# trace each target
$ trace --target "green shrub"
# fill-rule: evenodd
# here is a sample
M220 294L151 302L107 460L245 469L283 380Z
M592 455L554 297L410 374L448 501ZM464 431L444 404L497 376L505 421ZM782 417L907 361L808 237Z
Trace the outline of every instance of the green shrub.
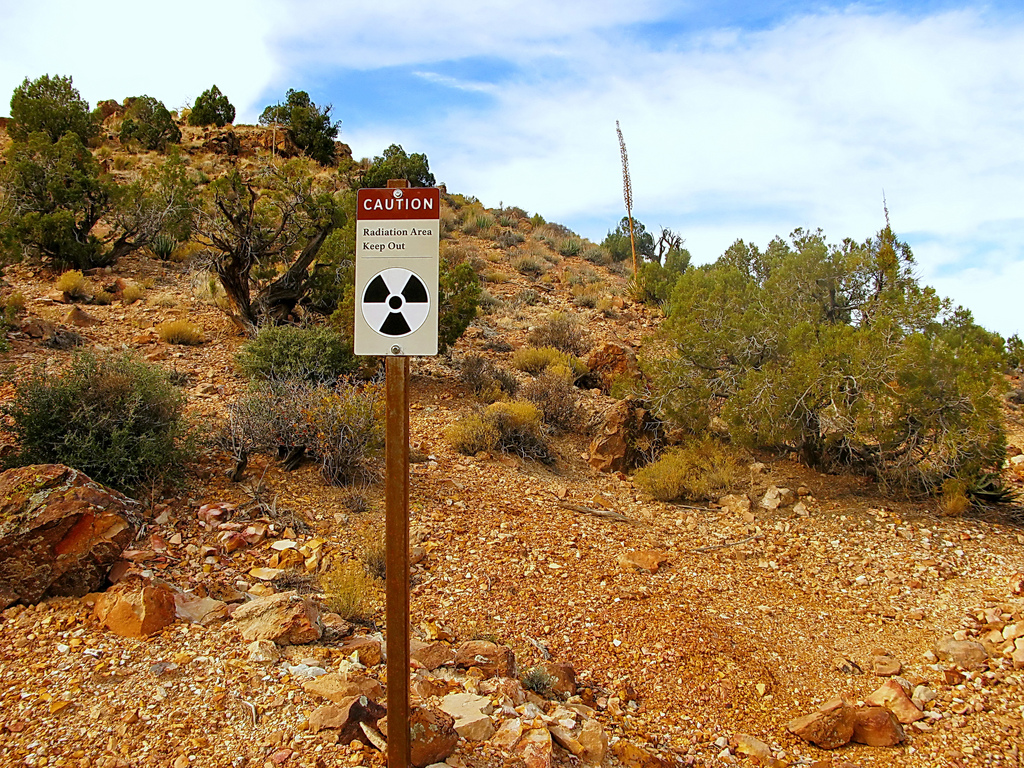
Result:
M14 397L1 408L6 419L0 428L14 437L18 449L8 460L8 467L40 463L60 463L79 469L94 479L124 492L137 489L147 482L177 476L194 453L195 439L184 417L184 398L163 371L129 355L99 357L90 353L76 354L67 370L52 373L41 367L16 384Z
M16 141L24 141L34 132L44 132L51 143L56 143L68 132L76 134L84 146L98 132L98 123L89 110L89 105L74 86L71 76L54 76L44 75L32 81L27 78L15 89L10 102L10 121L6 129L10 138Z
M529 255L524 255L514 260L513 265L520 274L536 278L544 272L544 266L540 259Z
M531 330L528 336L528 342L537 347L552 347L569 355L580 356L589 351L590 345L577 318L563 312L552 312L544 322Z
M332 121L331 116L332 106L318 107L310 98L307 92L288 89L285 102L266 107L259 119L260 124L265 125L276 124L284 126L292 142L309 157L324 166L333 166L336 162L336 149L335 141L339 131L340 121Z
M668 502L677 500L706 501L712 500L729 491L738 476L739 464L728 449L709 436L685 446L670 450L655 462L639 470L634 476L634 483L656 499Z
M881 480L886 488L900 492L937 491L945 479L955 476L973 487L974 480L1002 464L1006 440L998 394L1005 388L1000 345L963 310L947 314L949 306L931 288L918 284L912 252L887 227L865 243L828 244L823 234L796 230L788 242L777 237L764 251L738 240L716 263L680 273L665 309L663 356L645 363L653 377L655 396L665 413L695 434L720 415L735 441L788 451L818 469L856 468Z
M443 354L451 348L463 334L477 314L482 290L479 279L469 263L450 264L445 258L440 261L439 282L440 303L438 317L438 341L439 353Z
M422 153L407 154L400 145L392 144L385 150L383 155L375 157L363 180L363 186L374 188L385 187L390 179L406 179L412 187L433 187L436 183L434 175L430 172L428 157Z
M127 145L135 141L145 150L165 151L168 145L181 143L181 132L163 103L152 97L144 95L126 99L127 109L120 128L119 139L122 144Z
M203 92L196 100L189 115L188 124L192 126L205 126L214 125L219 128L234 121L235 115L235 109L226 96L214 85L209 89Z
M236 359L239 368L251 378L285 379L300 378L312 381L329 381L356 371L358 367L358 361L351 353L344 337L336 331L326 327L266 326L260 330L255 338L243 346Z

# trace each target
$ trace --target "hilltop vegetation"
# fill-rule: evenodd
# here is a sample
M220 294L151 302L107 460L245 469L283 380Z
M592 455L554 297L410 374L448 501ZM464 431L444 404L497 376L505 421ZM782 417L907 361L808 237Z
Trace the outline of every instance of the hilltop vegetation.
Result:
M715 263L694 268L681 236L664 228L657 239L636 221L632 243L626 218L598 245L517 209L491 213L471 198L445 194L443 216L441 349L451 349L477 314L494 269L449 243L455 228L508 250L519 273L542 279L545 271L542 242L562 256L577 256L622 273L634 245L642 263L629 288L633 298L659 308L666 318L637 377L618 386L653 407L658 417L696 440L720 423L735 444L792 453L817 469L849 468L868 473L893 491L934 493L950 480L969 490L990 492L1006 448L1000 410L1003 370L1021 344L978 328L967 310L953 308L914 277L912 253L887 226L869 242L829 245L822 233L793 232L791 243L776 238L765 251L739 241ZM426 156L393 145L371 161L354 162L346 146L336 141L340 124L305 92L290 89L282 102L266 107L259 122L270 127L255 135L230 125L235 109L215 85L202 94L191 111L177 117L149 95L106 103L91 112L67 76L26 80L13 94L0 188L0 244L7 262L26 260L61 270L106 267L135 252L201 262L218 282L222 307L248 336L279 324L329 324L338 335L345 373L360 369L351 354L355 189L403 177L415 185L435 184ZM571 287L577 305L596 307L600 299L582 274Z

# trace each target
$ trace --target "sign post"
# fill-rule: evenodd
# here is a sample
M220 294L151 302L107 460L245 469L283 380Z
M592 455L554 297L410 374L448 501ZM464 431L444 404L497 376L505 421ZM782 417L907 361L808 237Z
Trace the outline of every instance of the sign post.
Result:
M386 390L386 477L385 481L386 527L387 718L388 726L387 765L391 768L409 768L411 755L409 677L410 652L409 535L409 355L437 355L440 190L433 188L406 188L404 181L390 181L387 189L360 189L357 195L354 343L356 355L385 356Z

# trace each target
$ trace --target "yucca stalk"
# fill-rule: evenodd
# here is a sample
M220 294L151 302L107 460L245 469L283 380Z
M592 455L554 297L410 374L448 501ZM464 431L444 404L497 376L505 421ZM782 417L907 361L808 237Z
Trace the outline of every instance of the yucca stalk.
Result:
M623 135L618 121L616 121L616 127L620 148L621 158L623 173L623 182L624 198L629 225L632 257L633 272L634 276L638 274L634 235L633 219L631 211L632 207L632 196L631 183L628 165L628 157Z

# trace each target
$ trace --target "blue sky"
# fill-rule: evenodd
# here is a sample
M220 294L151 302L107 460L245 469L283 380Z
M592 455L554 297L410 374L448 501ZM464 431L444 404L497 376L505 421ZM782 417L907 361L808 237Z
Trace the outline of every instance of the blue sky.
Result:
M393 142L428 155L435 175L453 191L478 196L487 206L518 205L599 241L624 213L615 120L620 120L629 150L635 215L651 229L667 226L681 233L698 263L714 260L738 237L762 245L797 228L822 228L831 240L867 238L883 225L883 193L896 231L913 246L922 280L973 311L979 322L1006 335L1024 330L1019 297L1024 283L1024 12L1020 3L737 2L458 0L445 3L234 0L147 8L142 3L112 0L100 11L87 4L41 0L32 5L0 0L0 99L28 76L69 73L89 102L146 93L181 108L215 82L239 109L238 122L251 122L290 87L307 90L318 104L331 103L355 157L373 157Z

